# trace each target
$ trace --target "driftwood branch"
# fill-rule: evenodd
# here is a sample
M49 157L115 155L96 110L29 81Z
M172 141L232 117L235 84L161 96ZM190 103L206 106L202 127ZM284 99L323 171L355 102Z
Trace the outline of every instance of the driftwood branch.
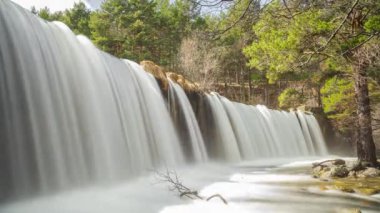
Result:
M315 168L319 166L324 166L322 165L329 162L340 163L344 163L344 160L338 159L333 159L331 160L326 160L318 163L314 163L312 164L312 168Z
M181 198L186 197L190 199L198 199L208 201L214 198L219 198L223 203L227 205L228 204L227 200L224 197L219 194L215 194L211 196L207 197L203 197L199 195L198 191L194 190L191 189L182 184L181 180L180 179L175 171L169 171L168 169L164 172L160 172L156 171L156 174L157 178L160 182L164 182L169 184L169 190L177 192Z
M208 201L212 199L218 197L216 198L220 198L223 202L223 203L227 205L228 204L226 200L220 195L218 194L214 194L216 195L213 195L207 198L206 201Z

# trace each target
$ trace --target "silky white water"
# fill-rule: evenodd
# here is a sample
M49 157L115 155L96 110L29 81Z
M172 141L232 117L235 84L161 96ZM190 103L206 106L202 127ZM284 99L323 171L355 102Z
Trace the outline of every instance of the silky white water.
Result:
M241 159L246 160L261 158L286 157L303 156L326 155L327 151L321 131L315 120L314 116L306 114L300 111L296 112L290 112L271 110L262 105L254 106L233 102L215 93L213 93L207 96L207 101L209 102L216 126L214 133L215 142L215 147L218 151L219 158L237 161Z
M1 121L1 139L5 157L2 168L9 177L3 177L6 186L10 186L9 194L23 194L58 190L91 182L106 181L125 178L158 165L174 165L183 162L183 156L176 133L159 88L153 77L142 70L140 66L130 61L117 59L96 49L87 38L81 36L77 37L62 23L46 23L25 10L6 1L2 0L0 4L0 24L1 34L0 39L1 59L0 63L1 101L1 112L4 117Z
M193 159L198 162L205 162L208 158L206 148L194 113L191 104L184 91L179 85L169 80L169 110L174 112L174 113L178 114L182 113L184 118L178 120L183 120L185 124L185 129L181 131L185 131L189 134L185 134L185 137L180 139L185 143L190 144L190 148L192 149ZM178 117L181 115L175 115L173 117Z
M328 154L317 122L313 116L300 112L287 112L271 110L263 106L250 106L233 102L214 93L199 96L199 106L207 111L208 116L204 116L194 111L191 102L182 88L174 83L170 83L169 96L163 94L154 77L146 72L135 62L118 59L97 49L88 39L82 36L76 36L61 22L46 22L22 8L6 0L0 0L0 194L0 200L3 202L15 199L28 199L40 196L49 196L56 193L130 180L153 169L182 167L188 163L212 161L223 162L238 162L244 160L277 158ZM182 114L177 122L173 112ZM200 128L200 123L210 124Z

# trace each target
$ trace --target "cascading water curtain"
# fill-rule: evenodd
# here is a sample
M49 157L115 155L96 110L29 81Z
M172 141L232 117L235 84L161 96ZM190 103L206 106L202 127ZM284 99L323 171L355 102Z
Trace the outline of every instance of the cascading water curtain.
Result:
M87 38L74 35L64 24L57 22L49 23L6 0L0 0L0 114L0 146L1 158L0 193L2 197L59 190L95 182L119 179L134 175L158 165L175 165L184 161L184 157L175 128L171 120L159 87L152 76L143 71L141 67L133 62L117 59L95 48Z

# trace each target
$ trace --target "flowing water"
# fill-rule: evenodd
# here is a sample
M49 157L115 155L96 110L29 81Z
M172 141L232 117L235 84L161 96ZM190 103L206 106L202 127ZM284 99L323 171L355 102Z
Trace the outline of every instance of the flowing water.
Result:
M170 81L168 94L163 93L153 76L147 73L135 62L118 59L97 49L86 37L74 35L64 24L57 22L48 23L7 0L0 0L0 203L0 212L159 212L173 212L164 206L184 202L162 188L149 185L151 169L172 168L186 173L198 182L195 186L204 187L220 180L240 182L226 177L237 172L247 173L247 168L255 171L255 167L236 167L239 163L259 159L265 163L273 159L283 159L294 157L325 156L327 152L320 128L313 115L302 112L288 112L271 110L263 106L251 106L233 102L215 93L200 95L196 100L190 99L180 86ZM144 200L149 201L151 207L146 207ZM231 188L246 186L242 183ZM208 166L212 161L214 166Z
M191 104L184 91L179 85L169 80L169 111L171 111L173 119L177 125L176 125L180 135L182 135L181 140L183 144L185 151L191 152L193 157L195 161L200 162L205 162L208 158L207 153L204 141L199 127L197 121L196 116L193 111ZM185 124L184 127L180 128L182 120Z

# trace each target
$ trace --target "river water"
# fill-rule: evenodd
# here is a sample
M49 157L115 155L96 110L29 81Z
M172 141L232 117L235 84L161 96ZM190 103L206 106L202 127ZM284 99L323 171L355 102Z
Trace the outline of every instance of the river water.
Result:
M0 212L19 213L38 213L42 212L57 213L102 213L106 212L119 213L131 212L148 213L158 212L162 213L219 212L217 213L271 212L342 212L359 208L363 212L380 212L380 196L365 196L335 191L323 191L319 189L320 182L312 178L309 173L310 164L317 159L307 161L299 159L279 159L265 162L252 161L233 165L224 165L211 163L175 169L183 184L195 190L199 190L200 195L207 197L218 193L228 201L226 206L220 199L215 198L208 202L201 200L192 200L185 198L179 198L178 194L169 190L166 182L160 182L156 175L148 171L144 177L111 185L106 185L70 191L44 197L40 197L11 203L0 207Z

